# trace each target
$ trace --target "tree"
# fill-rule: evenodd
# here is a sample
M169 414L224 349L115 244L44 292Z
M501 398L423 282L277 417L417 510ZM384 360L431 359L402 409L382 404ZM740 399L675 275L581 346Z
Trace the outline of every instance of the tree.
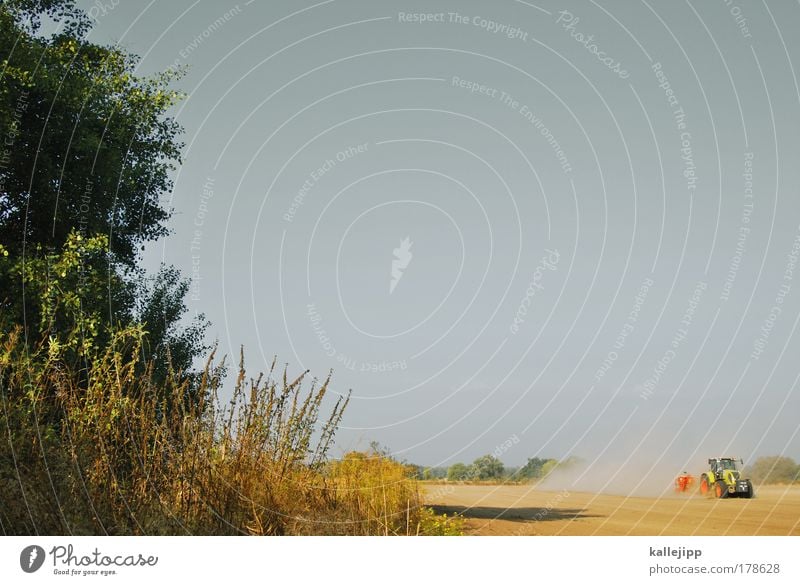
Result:
M745 474L749 476L755 481L763 483L789 483L800 480L800 467L791 457L777 456L759 457L754 463L745 470Z
M542 467L540 473L540 477L545 478L553 472L559 465L558 461L554 459L548 459Z
M201 339L207 325L202 317L186 328L181 323L186 311L184 300L189 285L173 269L165 267L154 282L139 265L143 245L166 235L172 210L162 205L160 197L172 189L170 174L180 161L179 125L166 114L181 96L169 87L175 76L169 71L148 79L134 75L137 58L117 47L100 46L86 41L90 20L71 0L7 0L0 4L0 141L0 239L6 264L0 272L0 319L6 332L13 325L23 326L26 338L34 342L50 337L61 339L90 332L98 346L109 342L114 326L140 322L148 333L147 343L162 377L168 368L188 370L194 358L208 349ZM43 16L60 24L59 31L48 38L38 34Z
M89 29L89 21L84 12L75 6L75 0L3 0L4 8L13 15L19 24L26 32L35 33L40 29L41 19L44 16L54 21L63 23L66 33L76 35L84 35Z
M544 478L551 474L557 469L561 472L573 471L579 466L583 465L584 461L582 458L575 456L572 456L560 461L553 459L547 460L541 469L541 477Z
M481 480L497 479L502 477L504 472L504 466L501 460L492 455L485 455L478 458L472 463L474 477Z
M446 478L448 472L448 468L444 467L424 467L422 472L421 479L426 480L438 480Z
M576 456L572 455L563 460L558 463L558 467L564 469L573 469L577 467L582 466L585 462L583 458Z
M525 465L517 471L517 477L527 479L536 479L541 477L544 475L543 470L544 466L550 461L556 461L537 457L533 458L529 458Z
M469 468L464 464L459 462L450 466L447 471L447 481L466 481L469 477Z
M0 99L0 121L7 147L0 194L0 238L12 254L35 242L55 249L63 244L72 228L88 234L102 233L109 234L109 251L115 261L131 268L136 265L141 244L168 234L165 224L172 212L161 205L158 197L172 188L169 173L179 161L181 144L176 141L181 127L164 113L181 97L167 86L174 76L168 72L150 80L133 75L137 58L115 47L101 47L85 40L86 27L75 25L47 39L28 33L22 23L29 10L0 7L0 53L5 58ZM73 21L79 13L69 10L64 17ZM74 3L50 1L46 4L70 6ZM15 2L11 5L35 5L43 2Z
M153 359L155 366L154 377L158 380L166 379L169 368L185 373L191 369L193 360L197 355L211 349L202 341L208 324L203 314L198 315L189 325L183 328L176 327L185 317L187 310L184 300L189 290L190 282L182 277L176 268L162 265L158 273L152 278L142 278L138 281L135 292L136 304L134 316L138 322L147 323L147 335L144 359Z

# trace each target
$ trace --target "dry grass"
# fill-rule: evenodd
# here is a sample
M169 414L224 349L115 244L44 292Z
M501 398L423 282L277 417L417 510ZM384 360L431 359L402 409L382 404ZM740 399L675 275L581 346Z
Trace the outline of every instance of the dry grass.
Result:
M57 343L42 344L30 353L17 331L0 338L0 425L7 448L0 451L0 529L5 534L199 534L230 535L355 534L359 535L461 534L461 521L437 516L422 506L418 488L407 467L378 453L350 453L338 462L326 458L349 398L343 396L326 401L331 380L306 380L305 374L291 380L273 366L267 374L249 378L241 360L232 399L223 405L219 397L225 367L211 356L196 386L176 373L165 385L153 384L151 366L143 367L140 360L143 332L132 327L116 334L109 345L83 369L70 364ZM328 405L326 416L322 416L323 403Z

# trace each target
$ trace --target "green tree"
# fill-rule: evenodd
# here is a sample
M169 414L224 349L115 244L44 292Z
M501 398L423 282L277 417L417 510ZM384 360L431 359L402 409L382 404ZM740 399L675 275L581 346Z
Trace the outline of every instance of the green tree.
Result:
M558 460L553 459L549 459L543 465L540 472L540 477L545 478L557 468L559 464Z
M551 458L545 462L541 469L540 475L543 479L557 469L562 472L572 470L582 465L585 461L581 458L576 456L572 456L560 461Z
M536 479L543 476L543 467L550 461L556 461L554 460L535 457L533 458L529 458L525 465L518 470L516 476L520 478L529 479Z
M463 481L469 478L469 468L464 464L459 462L450 466L447 471L447 477L448 481Z
M478 458L472 463L474 477L481 480L497 479L502 477L504 472L504 466L501 460L492 455L485 455Z
M185 300L190 284L189 280L182 278L179 271L173 266L163 266L153 278L141 278L137 283L135 291L135 320L146 324L147 334L145 340L144 359L152 359L154 366L154 379L163 380L167 378L167 370L171 367L186 373L196 356L211 348L202 341L208 324L202 314L184 327L178 327L177 324L185 320L187 310Z
M442 467L424 467L422 474L422 480L430 480L443 479L447 477L448 468Z
M755 481L763 483L789 483L800 480L800 467L791 457L777 456L767 456L758 458L745 470L745 474L749 476Z
M0 272L0 318L5 331L18 324L32 343L48 336L63 340L75 331L91 331L97 344L109 343L114 325L141 322L148 333L147 345L158 364L157 380L171 367L180 372L190 369L194 358L208 349L201 339L207 325L202 317L187 327L182 323L186 309L184 300L188 285L173 268L164 268L154 281L139 267L143 245L166 235L172 210L162 205L160 197L172 189L170 174L180 161L179 125L166 113L182 97L169 87L175 76L170 71L147 79L134 74L138 58L117 47L101 46L88 42L89 18L70 0L7 0L0 4L0 242L7 262ZM45 17L60 24L58 32L48 37L40 35L40 21ZM55 266L66 262L68 270L57 271Z
M2 4L18 21L25 30L32 33L38 30L43 16L64 24L66 31L72 34L83 34L88 30L89 26L85 13L76 7L74 0L4 0Z
M12 254L33 243L56 248L62 245L73 228L89 234L104 233L109 235L109 251L115 261L131 268L136 265L140 244L168 234L165 223L172 213L159 202L160 195L172 189L169 174L180 158L179 125L164 114L181 96L168 87L173 77L169 72L151 79L134 76L137 58L116 47L102 47L85 41L86 26L75 25L47 39L27 32L22 20L30 11L22 8L11 10L5 3L0 9L0 55L4 56L0 104L0 118L7 147L0 201L0 237ZM63 17L72 23L80 13L70 9ZM12 2L12 6L42 4L38 2ZM48 2L68 6L74 2Z

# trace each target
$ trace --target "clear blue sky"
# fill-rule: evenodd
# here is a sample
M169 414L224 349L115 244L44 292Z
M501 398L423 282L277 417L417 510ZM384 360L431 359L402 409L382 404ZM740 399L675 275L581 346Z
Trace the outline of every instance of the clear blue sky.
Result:
M469 460L498 448L507 464L523 464L527 457L579 455L613 477L654 464L669 470L701 467L708 456L731 453L747 459L766 454L800 456L797 323L800 309L799 125L800 6L790 3L524 2L271 2L177 1L84 3L96 21L91 40L119 43L141 56L142 74L185 65L188 73L176 85L189 95L175 113L185 130L184 160L167 201L175 210L170 237L147 250L147 264L173 263L194 279L190 309L207 315L223 351L234 356L244 344L249 368L262 370L275 354L293 372L309 369L320 378L333 368L335 391L354 390L337 443L339 449L363 448L375 439L409 460L435 466Z

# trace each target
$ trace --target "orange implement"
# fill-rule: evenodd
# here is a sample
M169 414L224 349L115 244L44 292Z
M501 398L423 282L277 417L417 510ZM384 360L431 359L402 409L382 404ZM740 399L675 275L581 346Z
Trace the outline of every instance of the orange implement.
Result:
M686 474L680 476L676 478L675 483L675 491L679 493L683 493L689 490L694 482L694 478L690 475Z

